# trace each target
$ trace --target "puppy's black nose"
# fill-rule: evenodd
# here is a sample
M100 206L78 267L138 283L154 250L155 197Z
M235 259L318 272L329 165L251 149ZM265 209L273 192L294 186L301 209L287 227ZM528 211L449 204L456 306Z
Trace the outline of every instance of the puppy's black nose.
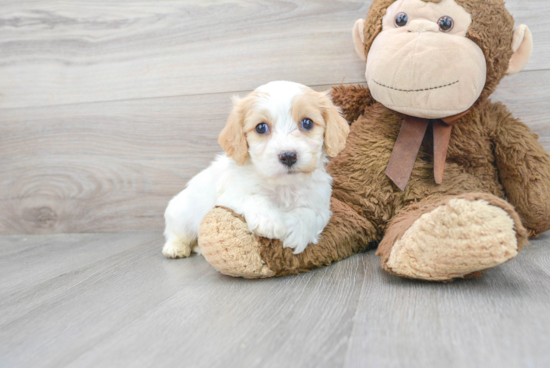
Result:
M297 161L297 156L296 152L282 152L279 156L279 158L280 162L289 168L293 166Z

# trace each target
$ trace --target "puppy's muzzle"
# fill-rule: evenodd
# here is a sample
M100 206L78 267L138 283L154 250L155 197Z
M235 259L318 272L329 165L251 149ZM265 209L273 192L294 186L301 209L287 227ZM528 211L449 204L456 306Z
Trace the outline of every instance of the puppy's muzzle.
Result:
M283 152L279 154L279 161L284 165L290 168L297 162L297 153L295 152Z

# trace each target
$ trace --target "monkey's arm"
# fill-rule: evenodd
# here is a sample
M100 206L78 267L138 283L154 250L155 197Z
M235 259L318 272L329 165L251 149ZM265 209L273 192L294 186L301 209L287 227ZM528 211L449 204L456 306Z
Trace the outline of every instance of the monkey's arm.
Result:
M331 198L331 205L332 217L321 235L318 244L309 244L301 254L293 254L292 248L284 248L281 241L259 237L250 233L243 217L226 208L215 208L204 217L200 227L198 240L201 251L206 260L221 273L231 276L249 278L259 278L297 274L316 268L323 267L375 246L373 242L379 239L376 235L376 230L373 224L361 216L349 206L335 198Z
M355 86L347 86L342 85L333 87L331 94L333 102L342 109L345 118L351 125L357 118L363 114L366 108L374 103L373 99L368 88L359 85Z
M333 197L331 201L332 216L328 224L322 233L317 244L310 244L302 253L295 255L288 249L284 249L281 242L264 239L260 249L260 254L263 261L276 276L301 273L311 269L327 266L334 262L342 260L360 252L376 247L378 238L374 225L355 211L345 203Z
M498 120L493 138L495 145L495 154L501 182L504 187L509 202L513 204L520 215L525 226L529 231L530 237L535 237L550 229L550 156L538 141L538 136L531 131L528 126L512 116L503 105L495 104L494 117Z

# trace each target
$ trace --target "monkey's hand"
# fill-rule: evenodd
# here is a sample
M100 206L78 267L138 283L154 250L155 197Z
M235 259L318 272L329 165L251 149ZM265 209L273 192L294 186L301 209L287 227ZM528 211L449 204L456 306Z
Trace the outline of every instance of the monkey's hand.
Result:
M360 85L355 86L351 85L349 86L341 85L332 88L331 95L334 104L341 108L346 119L351 124L356 120L364 113L365 109L374 103L373 99L368 88Z
M497 123L493 138L495 146L495 154L501 182L504 187L508 201L514 205L531 237L535 237L550 229L550 156L538 141L538 135L533 133L528 126L513 117L502 104L494 104L494 113Z

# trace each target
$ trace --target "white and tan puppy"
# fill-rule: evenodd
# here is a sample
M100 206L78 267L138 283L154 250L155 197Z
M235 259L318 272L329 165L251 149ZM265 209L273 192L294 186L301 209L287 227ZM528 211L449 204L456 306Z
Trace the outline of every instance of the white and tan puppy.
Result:
M295 254L301 253L310 243L317 243L320 234L330 219L331 176L325 171L328 156L335 156L344 148L349 129L349 125L325 93L317 92L301 84L283 81L269 83L260 87L243 99L235 98L233 111L218 139L227 156L218 156L210 166L190 180L185 189L170 201L165 213L166 226L163 253L168 258L188 257L193 249L198 254L197 237L200 224L204 216L216 206L224 206L244 216L251 232L264 237L282 240L284 247L293 248Z

